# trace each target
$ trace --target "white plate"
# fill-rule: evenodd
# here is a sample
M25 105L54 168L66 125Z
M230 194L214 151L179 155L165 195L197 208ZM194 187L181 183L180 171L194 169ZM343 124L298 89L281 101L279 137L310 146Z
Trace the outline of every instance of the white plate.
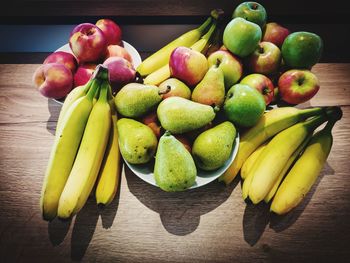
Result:
M239 136L238 131L231 154L229 158L224 165L216 170L212 171L205 171L197 168L197 175L195 183L192 187L188 188L190 189L198 188L205 185L213 181L222 175L228 168L236 157L238 151L239 141ZM125 162L130 169L135 174L140 178L146 182L157 187L158 187L155 181L153 173L153 164L149 164L137 165L128 163L124 158Z
M126 49L131 56L132 58L134 68L137 68L141 63L142 62L140 54L138 52L132 45L125 41L123 41L124 48ZM73 54L71 49L70 48L69 44L66 44L56 50L55 52L60 51L68 52L69 53ZM64 99L60 100L52 99L55 101L60 104L63 104Z

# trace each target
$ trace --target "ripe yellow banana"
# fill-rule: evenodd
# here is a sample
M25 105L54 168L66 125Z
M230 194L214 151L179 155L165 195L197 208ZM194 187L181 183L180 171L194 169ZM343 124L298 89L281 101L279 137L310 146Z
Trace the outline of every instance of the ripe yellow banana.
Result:
M108 89L109 85L107 81L103 81L99 98L92 110L88 120L80 146L70 174L59 200L58 209L58 217L63 218L69 218L78 212L84 205L94 185L101 165L108 140L111 123L111 110L107 98Z
M201 26L186 33L177 38L143 61L137 68L138 73L142 76L145 76L155 71L168 63L171 54L174 49L180 46L190 47L192 45L197 41L198 41L212 21L210 16Z
M288 160L286 164L282 170L276 181L271 189L267 195L264 199L265 203L269 203L277 191L278 188L281 182L288 171L298 157L305 148L307 144L310 140L311 139L311 135L304 140L304 141L297 149Z
M293 107L285 107L274 109L264 114L257 124L246 132L245 132L241 138L237 155L235 159L231 165L223 175L219 179L219 181L224 181L227 185L231 183L238 173L246 159L250 156L251 153L267 140L279 132L285 129L306 118L320 114L324 111L322 108L314 108L301 110Z
M321 115L300 123L298 123L289 128L284 130L276 135L268 144L254 164L253 168L248 176L252 176L248 194L251 201L256 204L263 200L270 191L288 160L296 150L302 143L316 128L327 120L327 115Z
M304 152L294 165L280 186L272 202L270 209L273 212L277 214L285 214L298 205L308 192L315 182L327 159L331 149L333 141L333 139L331 131L334 125L337 120L332 120L327 123L324 129L316 133L311 139Z
M260 154L265 148L267 144L268 143L263 143L265 144L260 145L247 159L242 166L240 174L242 179L244 180L248 177L247 176L252 168L253 165L259 156Z
M45 220L50 220L54 219L57 213L58 203L68 177L71 171L72 166L82 138L86 124L93 106L93 98L99 87L99 81L95 79L87 95L78 99L69 107L62 120L61 127L56 133L54 144L52 148L42 188L40 204L42 215Z
M79 86L75 88L67 95L60 111L59 117L57 122L56 131L57 131L62 127L62 123L65 115L71 105L78 99L86 95L92 85L93 79L92 79L85 85Z
M99 206L106 206L112 202L117 191L120 179L121 173L122 164L120 151L119 150L117 125L116 127L117 119L116 112L115 112L113 100L112 99L112 103L110 103L112 115L112 122L108 144L104 157L100 170L99 180L98 181L96 191L96 201Z
M167 62L166 64L157 70L148 75L144 80L144 84L153 85L158 85L160 84L171 76L169 65ZM213 33L216 29L217 24L215 21L211 26L207 33L204 36L191 46L191 49L200 52L205 53L206 49L207 46L208 48L208 43Z

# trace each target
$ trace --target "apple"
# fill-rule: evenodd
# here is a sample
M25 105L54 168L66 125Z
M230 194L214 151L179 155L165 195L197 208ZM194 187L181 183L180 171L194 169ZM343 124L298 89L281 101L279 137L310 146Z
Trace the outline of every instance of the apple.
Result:
M267 15L265 8L260 4L256 2L244 2L237 6L232 15L232 18L240 17L245 19L258 25L263 29L266 23Z
M122 32L119 26L113 21L109 19L101 19L96 22L96 26L103 32L105 37L106 37L107 45L122 45Z
M177 140L181 142L188 151L190 154L192 151L192 145L190 141L185 135L181 134L176 134L178 135L173 135Z
M146 115L141 119L141 122L151 128L153 132L156 136L159 139L162 134L162 130L157 116L157 112L155 111L153 111Z
M47 63L49 64L44 64L37 68L33 76L33 80L34 84L42 95L49 98L59 99L65 97L69 93L72 88L73 84L73 78L71 70L62 64L56 63Z
M129 53L125 48L118 45L109 45L107 48L107 50L106 59L110 57L121 57L127 60L131 63L133 62L132 59L131 55Z
M264 31L262 41L269 42L273 43L280 48L281 48L282 45L285 39L290 33L290 31L286 28L274 22L269 22L271 23L267 23Z
M193 86L199 83L202 79L208 70L208 62L206 58L203 54L199 52L186 47L178 47L173 50L170 56L169 66L170 70L171 76L176 78L184 82L189 86Z
M101 59L101 57L105 54L107 46L107 42L103 32L96 26L92 24L88 23L84 23L75 27L71 33L69 41L70 48L80 63L89 62L95 62Z
M223 37L223 42L226 48L234 54L240 57L245 57L251 54L256 48L261 39L262 33L260 27L256 24L239 17L234 19L229 22L224 30Z
M241 61L235 56L228 51L220 50L218 50L210 55L208 58L209 67L210 66L217 64L224 74L225 88L228 89L233 85L238 82L238 80L242 77L243 71L243 69Z
M295 32L287 36L283 43L282 48L282 55L283 59L287 66L292 68L303 69L309 69L318 62L321 56L323 48L323 42L321 38L317 35L313 33L307 32Z
M187 85L181 81L175 78L169 78L160 84L159 87L160 91L165 94L163 94L162 98L165 99L169 97L175 96L182 97L186 99L190 99L191 97L191 91Z
M269 78L264 75L256 73L248 75L241 80L240 84L244 84L254 88L258 90L263 96L265 100L265 104L267 105L271 103L273 101L274 97L274 87L273 83Z
M43 64L53 63L57 63L65 65L67 68L71 70L74 75L75 70L76 71L78 63L77 62L76 58L70 53L61 51L58 51L51 54L44 60Z
M319 80L312 72L308 70L304 70L292 69L282 74L278 81L279 95L281 99L290 104L299 104L307 101L311 99L318 91L320 87Z
M89 63L84 64L80 65L74 75L74 85L75 87L79 86L84 85L89 81L94 72L97 65L95 64Z
M279 48L274 44L270 42L260 42L258 46L254 52L250 55L248 59L248 63L249 69L253 72L257 73L266 74L266 75L274 73L278 70L281 63L281 52Z
M123 58L119 57L110 57L104 61L103 65L107 67L108 68L109 76L109 80L113 88L115 89L121 85L122 84L126 84L134 80L135 80L136 75L136 71L131 63L127 60Z

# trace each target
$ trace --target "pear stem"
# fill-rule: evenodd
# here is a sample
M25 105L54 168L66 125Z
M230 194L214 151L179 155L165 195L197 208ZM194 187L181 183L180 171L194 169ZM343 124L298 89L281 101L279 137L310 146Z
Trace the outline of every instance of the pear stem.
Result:
M167 94L167 93L171 91L171 86L169 85L167 85L167 89L163 91L158 91L158 94L161 95Z

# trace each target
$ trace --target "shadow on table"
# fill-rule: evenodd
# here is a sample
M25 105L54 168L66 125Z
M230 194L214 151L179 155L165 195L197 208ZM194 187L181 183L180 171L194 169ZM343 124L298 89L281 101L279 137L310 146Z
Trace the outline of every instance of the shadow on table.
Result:
M48 108L50 115L49 120L48 118L46 127L49 132L54 135L55 135L55 132L58 118L61 107L61 105L53 100L52 99L48 99Z
M243 218L243 225L244 239L250 246L254 246L258 242L266 228L268 224L270 228L276 232L280 232L288 228L294 224L302 214L312 198L316 190L318 185L325 175L333 175L334 171L327 161L320 175L317 179L315 183L312 187L309 192L299 205L288 213L280 216L269 211L271 205L263 202L257 205L247 202Z
M196 230L200 221L200 216L206 214L219 206L227 199L228 199L239 180L235 180L231 185L227 187L223 184L218 182L217 180L205 186L199 188L188 190L183 192L171 193L165 192L156 187L146 183L140 179L125 165L125 174L130 192L142 203L147 207L155 212L159 213L161 221L165 229L170 233L181 236L186 235Z

